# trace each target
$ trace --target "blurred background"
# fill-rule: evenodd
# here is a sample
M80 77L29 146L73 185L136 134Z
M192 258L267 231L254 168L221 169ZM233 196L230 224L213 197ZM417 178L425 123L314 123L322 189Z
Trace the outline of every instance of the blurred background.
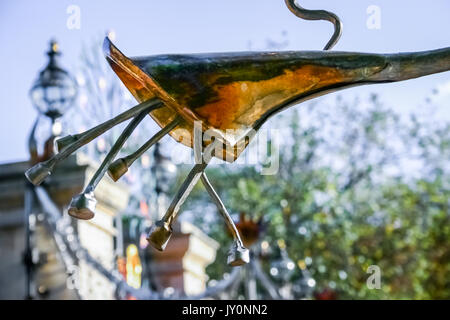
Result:
M253 255L250 265L231 269L225 262L232 238L200 183L183 206L173 239L162 254L148 247L145 239L149 226L164 213L175 192L191 167L191 150L167 137L145 154L118 184L106 177L98 188L98 213L92 221L73 221L65 212L72 196L80 192L125 126L119 125L66 160L42 188L32 189L25 181L23 173L32 164L51 156L54 137L82 132L137 104L107 64L100 47L107 34L128 57L167 53L302 50L321 50L333 32L330 23L305 21L296 18L281 0L217 1L45 1L18 0L0 2L0 40L3 45L0 62L0 147L0 299L170 299L182 297L224 299L450 299L450 73L444 73L400 83L352 88L298 105L270 119L260 131L277 130L277 141L268 140L269 151L279 154L279 171L274 175L261 175L265 163L214 163L206 169ZM340 1L300 0L302 7L334 11L344 22L343 37L333 50L384 53L429 50L449 46L449 1L437 0L424 4L418 1L360 0ZM44 80L55 65L60 65L56 95L62 98L57 106L38 98ZM124 146L123 156L135 150L159 129L149 117ZM242 158L251 158L251 147Z

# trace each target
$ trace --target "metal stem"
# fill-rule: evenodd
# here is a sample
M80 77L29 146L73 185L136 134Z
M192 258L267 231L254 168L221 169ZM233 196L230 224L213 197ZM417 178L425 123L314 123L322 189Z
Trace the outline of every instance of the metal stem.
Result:
M171 225L175 218L181 206L185 201L188 196L200 178L203 171L204 171L208 164L206 161L201 163L197 164L193 167L184 181L182 185L179 189L176 195L172 201L167 211L161 220L167 224ZM222 143L217 140L209 144L205 150L204 154L209 154L213 155L216 145Z
M196 164L191 170L181 186L162 219L165 222L171 225L176 217L177 213L178 213L181 206L192 191L199 179L203 171L207 167L207 163L203 163L199 164Z
M334 26L335 30L331 38L324 48L324 50L331 50L336 44L339 40L341 36L343 27L342 23L338 16L331 12L323 10L309 10L304 8L297 4L295 0L285 0L285 4L292 13L298 17L307 20L326 20L331 22Z
M60 153L51 159L55 163L64 159L78 149L110 129L115 126L139 114L144 110L146 114L151 111L160 107L161 103L159 99L152 99L142 103L103 123L85 132L78 135L78 140L69 146Z
M181 119L179 116L176 118L166 126L163 128L152 137L143 145L136 151L128 156L124 157L124 159L127 163L128 166L131 166L134 161L141 156L152 146L157 142L162 139L165 135L175 128L179 123L180 123Z
M121 134L111 149L108 153L100 166L91 179L89 183L86 187L84 193L88 193L93 192L95 188L98 184L106 172L109 165L114 159L122 147L125 142L129 137L138 125L144 118L148 113L148 111L143 111L135 117L127 126Z
M215 139L213 142L209 144L202 156L201 163L197 163L191 170L181 186L178 190L168 209L163 217L151 226L147 239L152 246L156 249L162 251L164 250L173 232L172 225L182 205L200 178L210 159L211 158L205 158L205 155L213 155L216 150L216 146L222 143Z
M65 147L62 151L46 161L39 163L28 170L25 175L33 184L38 185L49 175L57 163L67 158L67 157L78 149L91 141L116 125L133 117L145 110L146 113L150 112L160 107L162 104L159 99L154 98L141 103L117 116L85 132L73 137L74 142Z
M216 205L220 213L224 219L228 227L231 232L234 239L236 241L243 247L243 243L238 232L237 228L228 212L228 211L218 195L211 184L205 173L206 172L202 172L201 177L202 182L210 196Z

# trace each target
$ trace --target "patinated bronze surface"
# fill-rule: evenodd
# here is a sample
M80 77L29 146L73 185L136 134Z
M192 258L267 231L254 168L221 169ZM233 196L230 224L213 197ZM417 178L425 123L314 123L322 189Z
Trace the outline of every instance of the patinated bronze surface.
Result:
M193 143L192 130L194 121L202 121L204 130L212 130L228 145L234 145L246 135L249 129L257 129L272 115L290 106L318 96L352 86L405 80L449 70L450 66L450 48L418 53L386 54L373 54L323 51L257 52L222 53L178 55L161 55L128 59L106 38L104 44L104 51L110 65L133 95L140 102L156 97L164 101L164 107L149 113L161 127L166 126L179 114L184 120L169 134L178 141L191 147ZM230 159L235 160L243 149L239 149L237 153ZM224 155L215 155L226 160ZM226 130L234 130L231 134Z
M118 180L138 157L167 133L179 142L194 148L194 129L200 121L200 130L215 138L208 141L202 141L200 152L233 162L245 148L256 131L273 115L295 104L332 92L353 86L406 80L450 70L450 48L423 52L394 54L375 54L327 51L335 45L341 35L342 25L338 17L332 13L322 10L307 10L295 4L295 0L284 0L289 9L300 18L311 20L328 20L334 24L334 34L323 51L256 52L162 55L134 58L125 57L106 37L103 47L107 61L121 80L140 104L105 122L81 134L65 137L57 141L59 153L47 161L38 164L26 171L26 176L36 186L50 175L55 165L84 145L119 123L133 118L105 159L83 192L72 200L69 211L72 216L82 219L94 218L96 203L94 189L107 170L113 180ZM202 161L194 166L177 192L163 218L152 225L147 239L154 248L163 251L172 234L172 225L184 201L200 179L225 220L234 239L227 260L232 267L249 262L249 255L229 214L204 172L209 160L202 157ZM123 144L143 117L148 114L163 128L132 154L112 162Z

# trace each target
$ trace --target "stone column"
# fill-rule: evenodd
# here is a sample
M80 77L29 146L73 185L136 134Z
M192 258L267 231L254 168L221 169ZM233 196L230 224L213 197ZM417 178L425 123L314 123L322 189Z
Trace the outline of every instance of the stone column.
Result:
M25 295L25 271L22 261L22 256L25 246L23 202L25 186L24 171L29 168L28 162L19 162L0 165L0 250L2 257L0 261L0 299L23 299ZM82 244L92 255L110 269L115 268L116 248L123 248L119 242L122 238L117 229L115 221L118 218L119 212L127 206L129 193L125 185L121 183L114 183L107 175L99 185L96 191L96 197L98 201L97 214L92 220L86 221L72 219L72 225ZM36 273L36 286L42 294L35 298L50 299L76 299L77 295L66 287L67 275L59 254L51 236L40 221L43 216L38 214L35 243L42 256L46 258L39 267ZM58 166L46 182L49 195L64 213L72 197L81 192L99 165L80 153L70 157ZM114 285L88 265L81 263L78 267L76 274L78 276L81 298L86 299L114 299Z

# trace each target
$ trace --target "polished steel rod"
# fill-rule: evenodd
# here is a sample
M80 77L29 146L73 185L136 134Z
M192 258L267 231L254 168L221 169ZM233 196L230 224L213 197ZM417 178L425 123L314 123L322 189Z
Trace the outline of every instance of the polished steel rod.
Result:
M183 204L199 179L201 174L206 167L208 163L200 163L193 167L176 194L164 216L153 224L150 229L147 239L150 244L156 249L162 251L164 250L173 232L173 228L172 225L182 204Z
M184 181L170 205L167 211L162 220L167 223L172 224L178 213L181 206L192 191L199 179L202 173L208 164L206 163L200 163L202 164L197 164L193 167Z
M158 250L163 251L165 248L173 232L172 225L182 205L200 178L201 175L207 166L210 159L211 158L205 159L205 154L213 156L216 146L220 146L221 144L217 139L206 147L203 153L202 162L197 164L193 167L177 192L164 216L158 221L153 224L149 231L148 237L147 239L152 246Z
M215 204L216 204L218 210L224 219L228 227L232 234L234 240L238 242L240 246L244 246L236 226L228 212L228 211L220 198L214 189L207 177L205 172L202 172L201 176L201 180L205 188Z
M226 208L221 200L210 183L205 173L202 171L201 179L207 191L215 203L219 211L224 218L234 238L234 242L231 247L228 253L227 262L230 266L239 266L248 263L250 260L250 253L248 249L244 245L241 239L238 231Z
M143 111L135 117L127 126L121 134L108 153L100 166L91 179L89 183L85 189L85 192L89 192L93 191L100 181L106 172L109 165L114 159L126 141L136 128L138 125L145 117L148 113L147 111Z
M201 175L209 163L204 160L203 158L203 162L195 165L191 170L188 175L185 179L182 185L179 189L176 195L172 201L166 213L162 219L165 222L171 224L175 218L181 206L185 201L188 196L200 178ZM222 143L217 140L209 144L205 149L204 155L213 155L216 147Z
M68 144L58 153L48 160L40 163L27 170L25 174L28 180L35 185L39 185L47 177L48 177L56 164L65 159L71 154L80 148L116 125L125 121L135 116L143 111L147 113L160 107L162 104L159 99L154 98L141 103L113 118L83 133L74 136L70 136L68 140L66 136L66 141L71 140L73 143Z
M71 202L68 211L69 215L76 218L87 220L92 219L95 215L95 208L97 202L95 198L94 191L96 187L101 180L110 164L114 159L126 141L138 125L148 113L146 109L139 114L130 122L114 144L97 170L82 193L74 197Z
M180 123L181 119L178 115L173 121L163 128L153 136L135 152L125 157L117 159L109 165L108 172L109 176L115 181L119 180L128 170L128 169L134 162L137 159L141 156L152 146L161 139L172 130Z

